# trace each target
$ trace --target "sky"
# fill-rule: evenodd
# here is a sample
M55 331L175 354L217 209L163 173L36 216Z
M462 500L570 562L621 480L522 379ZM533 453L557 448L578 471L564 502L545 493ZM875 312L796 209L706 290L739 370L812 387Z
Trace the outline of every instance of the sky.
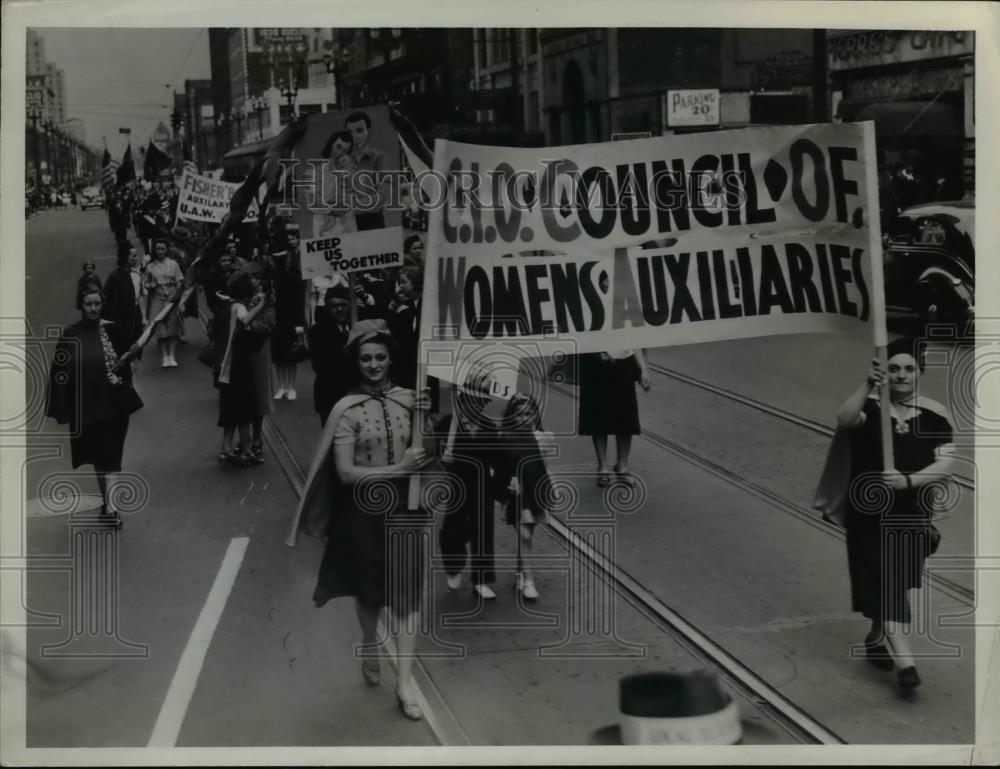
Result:
M106 137L108 148L120 160L126 146L127 136L119 134L119 127L131 127L133 152L138 163L138 147L145 147L160 120L169 128L174 91L182 92L184 79L210 78L208 28L174 29L43 29L36 30L45 40L45 54L48 61L63 69L67 104L67 118L78 117L85 122L87 144L102 147L102 137Z

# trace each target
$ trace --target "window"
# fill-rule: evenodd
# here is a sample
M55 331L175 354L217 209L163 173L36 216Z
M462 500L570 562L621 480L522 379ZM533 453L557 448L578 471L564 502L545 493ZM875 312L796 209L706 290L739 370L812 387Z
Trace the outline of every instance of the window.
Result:
M486 38L489 31L485 29L479 29L477 32L477 43L479 62L481 68L487 66L487 45Z
M538 29L525 29L526 45L526 54L530 56L537 53L538 49Z
M541 129L540 116L540 93L537 91L531 91L529 99L529 117L528 128L537 129Z
M510 59L510 42L512 30L506 28L493 30L497 38L497 56L496 63L507 63Z

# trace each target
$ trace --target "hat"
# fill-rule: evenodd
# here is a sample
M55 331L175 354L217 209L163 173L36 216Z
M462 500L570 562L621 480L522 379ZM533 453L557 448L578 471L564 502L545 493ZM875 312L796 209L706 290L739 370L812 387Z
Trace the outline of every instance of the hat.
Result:
M344 347L345 353L348 353L354 346L359 345L376 337L381 336L388 337L390 341L392 336L389 330L388 325L384 319L377 318L358 321L351 328L349 332L348 339Z

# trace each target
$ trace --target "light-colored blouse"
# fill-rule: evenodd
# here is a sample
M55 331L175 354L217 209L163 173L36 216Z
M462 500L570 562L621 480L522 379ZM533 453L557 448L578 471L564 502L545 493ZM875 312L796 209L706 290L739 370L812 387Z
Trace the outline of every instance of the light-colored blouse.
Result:
M410 444L412 433L412 391L398 389L382 397L371 396L365 400L346 409L338 422L334 437L335 445L354 445L354 465L361 467L383 467L400 462L406 449Z

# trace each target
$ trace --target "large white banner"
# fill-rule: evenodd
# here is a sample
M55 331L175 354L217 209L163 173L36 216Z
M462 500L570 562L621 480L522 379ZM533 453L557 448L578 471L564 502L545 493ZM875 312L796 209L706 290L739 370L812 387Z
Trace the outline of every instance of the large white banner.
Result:
M882 287L872 124L826 124L788 127L764 127L599 144L532 149L487 147L438 141L435 148L435 172L448 179L448 200L431 210L421 330L428 357L456 362L472 341L549 342L556 338L571 340L567 351L584 352L664 346L778 334L828 332L873 336L873 317L881 317ZM451 378L440 365L432 375Z
M242 183L221 182L206 175L201 175L185 170L180 180L177 213L177 219L183 219L206 222L221 223L229 211L230 200ZM259 207L255 199L251 204L244 218L244 222L254 222L259 218Z

